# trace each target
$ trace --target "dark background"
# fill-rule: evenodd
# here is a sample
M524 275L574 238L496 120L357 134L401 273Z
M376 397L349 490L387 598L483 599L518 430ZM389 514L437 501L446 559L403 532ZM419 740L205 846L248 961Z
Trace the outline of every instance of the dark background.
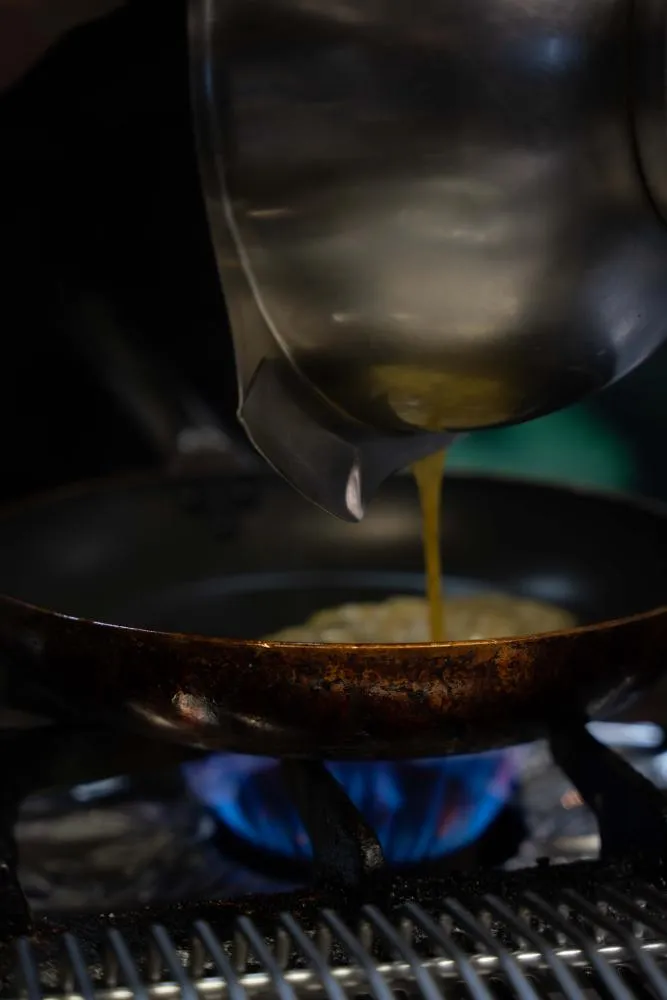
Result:
M235 387L229 337L200 197L189 111L184 7L171 1L163 4L137 2L98 23L76 31L0 102L0 321L2 325L2 390L0 394L4 490L20 491L152 460L136 430L114 409L111 398L82 359L72 336L78 300L94 298L97 308L107 309L124 329L174 360L179 369L195 378L201 391L212 396L226 419L234 418Z
M74 479L142 465L155 460L136 428L117 410L108 392L82 357L72 333L83 335L77 304L91 299L136 339L172 360L228 422L233 420L236 396L230 341L200 197L189 108L185 14L182 3L135 0L118 13L74 33L0 101L0 267L2 477L0 493L6 498ZM607 472L597 473L602 483L667 498L667 471L662 444L667 421L667 350L640 371L576 411L539 422L539 426L485 434L462 445L460 464L495 465L512 472L531 472L537 452L541 457L539 473L577 480L596 457ZM623 455L624 472L620 474L613 459L615 451Z

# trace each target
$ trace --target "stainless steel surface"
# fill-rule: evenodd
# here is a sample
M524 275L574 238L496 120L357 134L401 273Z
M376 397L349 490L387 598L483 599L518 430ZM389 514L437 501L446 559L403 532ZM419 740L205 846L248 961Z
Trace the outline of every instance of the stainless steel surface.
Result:
M207 922L197 921L185 946L162 925L147 927L138 943L136 927L128 940L118 928L106 929L97 954L92 954L90 937L63 936L60 962L40 960L40 947L23 938L17 945L18 975L4 995L40 998L119 1000L183 997L278 997L289 1000L304 996L322 996L335 1000L363 995L388 1000L396 995L433 1000L438 997L468 995L478 1000L491 1000L499 987L524 1000L553 994L577 1000L602 994L615 1000L632 1000L633 980L616 972L621 965L644 985L638 996L667 995L665 918L667 899L650 888L629 897L610 889L591 899L566 889L555 903L528 892L515 908L492 896L481 898L479 910L468 909L454 898L444 899L437 915L415 903L407 904L399 914L387 915L374 905L363 908L360 924L353 926L331 910L322 911L316 926L307 926L293 914L284 913L274 935L268 939L251 917L239 917L231 937L219 936ZM500 940L514 942L506 948Z
M440 444L425 428L454 432L524 420L565 406L624 374L653 351L667 333L667 233L652 202L666 205L665 0L423 0L418 4L390 0L191 0L191 48L203 180L218 264L233 324L241 390L240 417L258 448L302 493L343 517L360 517L367 498L387 473Z

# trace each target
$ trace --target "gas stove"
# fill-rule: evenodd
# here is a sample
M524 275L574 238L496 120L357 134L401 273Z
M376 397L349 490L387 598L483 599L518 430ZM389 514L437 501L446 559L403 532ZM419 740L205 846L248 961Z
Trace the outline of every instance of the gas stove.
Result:
M494 868L509 871L548 861L554 864L596 858L601 850L598 820L573 783L554 762L546 742L488 754L432 761L329 764L291 763L232 754L212 754L160 767L157 759L148 773L118 774L28 794L19 808L15 831L19 852L19 880L33 913L155 905L214 897L228 898L302 890L324 880L363 880L363 866L380 868L409 877ZM594 724L589 728L603 744L610 745L659 788L667 787L667 766L661 727L649 724ZM326 862L332 871L316 871L330 845L315 821L329 810L339 825L335 850L343 856L346 843L355 861L346 860L339 873L335 862ZM58 752L66 763L90 734L63 732Z
M6 998L112 1000L230 997L424 998L472 996L477 1000L538 996L667 998L667 909L663 735L657 727L553 731L550 741L484 759L359 769L198 755L131 735L1 713L0 746L5 763L0 791L0 988ZM230 421L236 409L235 373L201 199L192 142L181 4L136 3L62 48L1 109L5 254L3 388L0 400L4 437L3 502L76 479L146 466L155 457L85 363L69 334L72 305L91 296L109 301L109 312L167 356ZM663 381L633 394L626 383L596 403L633 441L645 490L665 473L655 458Z
M581 997L587 989L611 997L667 996L661 962L667 957L667 888L664 883L666 750L662 727L647 723L593 725L552 732L549 741L476 757L423 762L326 765L311 761L276 761L225 754L203 756L132 735L14 720L1 734L6 755L22 761L21 773L5 784L0 949L6 996L112 998L226 995L295 997L315 993L335 998L456 995L537 997L549 992Z

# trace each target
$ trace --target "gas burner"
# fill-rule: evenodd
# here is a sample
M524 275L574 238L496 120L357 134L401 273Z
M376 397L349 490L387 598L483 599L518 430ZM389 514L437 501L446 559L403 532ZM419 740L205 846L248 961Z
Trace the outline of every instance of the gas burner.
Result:
M633 724L629 727L589 726L552 734L551 746L545 742L477 757L401 763L338 764L213 755L156 769L160 751L151 756L130 736L109 737L41 730L22 745L33 749L24 769L34 788L63 784L87 747L98 774L134 759L147 765L147 773L77 782L67 790L26 795L26 785L12 793L24 799L15 828L19 849L18 881L33 913L113 908L211 898L236 899L250 895L268 896L326 886L337 899L341 891L356 897L395 874L426 880L493 868L518 869L546 860L556 863L599 857L636 856L636 829L642 829L643 845L652 857L660 856L664 842L661 786L666 781L661 729ZM4 845L11 862L11 836L7 835Z
M266 762L220 756L144 775L80 782L65 792L27 796L16 827L22 864L18 883L11 829L17 802L5 785L0 947L5 997L27 994L33 1000L166 1000L213 993L248 998L270 995L297 1000L316 991L332 1000L365 996L388 1000L396 993L432 1000L453 991L486 1000L498 995L533 1000L542 995L618 1000L667 995L667 898L663 864L667 855L662 731L645 727L617 730L582 726L552 730L550 741L479 759L489 768L482 792L495 789L502 808L480 839L447 856L434 848L442 842L437 824L430 829L430 847L399 872L390 855L389 825L377 833L370 823L387 817L386 802L375 813L364 791L388 774L407 798L420 775L422 794L447 790L446 774L468 774L471 760L414 764L372 766L359 784L354 765L328 766L312 761ZM285 797L271 800L307 836L311 849L299 858L262 846L266 828L248 829L253 813L244 804L243 826L228 822L228 811L199 784L194 796L192 776L212 778L226 760L226 793L238 795L244 773L253 796L260 792L256 776L280 778ZM568 837L598 834L596 860L557 865L545 860L510 872L500 842L517 849L522 839L540 851L539 833L564 855L562 817L579 816ZM36 759L45 767L44 746L61 749L48 763L52 776L76 747L51 732ZM248 857L256 861L259 842L262 857L275 856L272 876L240 861L239 844L251 845ZM509 760L516 789L508 801L500 776ZM434 804L418 813L419 794L412 807L421 823L438 813ZM544 790L557 793L549 815ZM117 760L128 760L129 744L125 744ZM109 743L104 752L107 765L113 756ZM20 887L29 894L29 911Z
M326 768L377 835L385 861L394 868L436 862L476 842L497 817L513 793L517 768L512 750L471 756L409 762L347 762L326 764ZM184 766L185 779L191 792L210 807L229 830L260 852L291 861L309 862L312 858L312 844L295 804L279 760L221 753Z
M666 826L663 790L666 779L663 732L656 727L580 727L553 730L549 741L473 760L372 765L358 784L354 765L325 765L314 761L269 762L221 756L185 761L182 753L128 736L44 728L5 737L4 751L22 759L19 784L4 782L0 946L5 996L60 1000L165 1000L212 993L250 998L273 994L296 1000L316 989L335 1000L367 995L387 1000L397 991L427 1000L462 989L480 1000L509 994L529 1000L548 994L621 1000L667 994L661 963L667 958ZM447 774L469 774L476 760L488 768L480 789L501 806L485 833L446 856L437 823L430 826L430 847L397 871L387 824L387 791L380 811L365 792L389 776L407 798L424 775L410 807L421 824L439 813L432 795L448 789ZM266 827L248 830L253 814L244 800L243 824L228 821L228 810L192 775L212 779L226 760L226 795L238 795L244 772L255 796L257 776L279 778L286 795L271 799L308 838L311 850L291 854L261 847ZM18 870L11 831L20 801L17 835L21 865ZM581 838L594 861L580 862ZM27 795L28 790L56 786L65 790ZM135 762L126 777L108 778L114 772Z

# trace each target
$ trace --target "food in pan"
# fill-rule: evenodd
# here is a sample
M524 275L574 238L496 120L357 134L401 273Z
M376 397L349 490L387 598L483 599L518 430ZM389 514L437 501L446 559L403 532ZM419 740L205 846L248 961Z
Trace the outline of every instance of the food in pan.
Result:
M402 643L431 641L428 600L418 596L399 596L375 603L351 603L318 611L303 624L286 628L268 637L273 640L292 642L353 642ZM571 613L549 603L497 593L485 593L472 596L449 597L446 604L447 640L461 640L501 638L569 629L578 624ZM444 605L440 606L444 619Z

